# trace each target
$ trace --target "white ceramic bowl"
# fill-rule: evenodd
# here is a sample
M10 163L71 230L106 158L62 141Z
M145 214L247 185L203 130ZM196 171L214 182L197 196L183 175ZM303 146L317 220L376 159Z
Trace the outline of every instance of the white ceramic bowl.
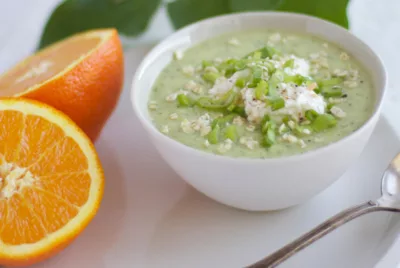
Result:
M188 26L171 35L154 48L145 58L138 68L133 80L131 97L134 110L159 152L165 160L182 178L195 188L209 197L229 206L252 211L275 210L289 207L303 202L322 191L339 178L358 157L369 139L378 119L387 82L386 73L379 57L365 44L345 29L323 20L308 16L289 13L271 12L257 12L255 13L241 13L211 18ZM171 60L174 50L184 49L202 41L224 33L257 28L279 29L315 35L340 46L363 64L371 76L376 92L376 104L372 116L360 129L339 141L319 149L299 155L273 159L256 159L236 158L214 155L184 145L160 133L151 122L147 109L148 97L154 82L160 72Z

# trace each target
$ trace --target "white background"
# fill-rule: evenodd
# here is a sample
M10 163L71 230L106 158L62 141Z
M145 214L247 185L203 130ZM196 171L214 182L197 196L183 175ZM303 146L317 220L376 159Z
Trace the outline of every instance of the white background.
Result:
M350 17L351 31L361 38L375 50L382 58L389 74L389 91L386 97L383 113L400 137L400 77L400 32L400 0L352 0L348 12ZM6 70L18 61L31 53L35 48L40 36L43 27L50 13L61 0L0 0L0 73ZM148 32L135 41L129 42L131 46L141 43L154 43L170 33L172 28L166 17L165 13L162 8L155 16ZM388 263L394 263L393 259L399 263L398 268L400 268L400 238L397 243L377 267L382 268L389 268Z

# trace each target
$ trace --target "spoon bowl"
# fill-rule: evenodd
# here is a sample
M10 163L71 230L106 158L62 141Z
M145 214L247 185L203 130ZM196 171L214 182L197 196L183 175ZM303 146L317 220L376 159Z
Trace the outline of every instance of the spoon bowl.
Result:
M381 185L382 197L378 201L382 206L395 207L400 208L400 154L398 154L392 161L385 172L382 179L382 187Z

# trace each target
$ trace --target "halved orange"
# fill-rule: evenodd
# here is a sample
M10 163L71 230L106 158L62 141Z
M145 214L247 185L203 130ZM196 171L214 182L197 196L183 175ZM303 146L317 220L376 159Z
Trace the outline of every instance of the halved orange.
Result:
M115 107L120 95L123 83L124 68L122 47L116 29L99 29L78 34L56 43L23 60L0 77L0 97L24 97L40 101L50 105L63 112L78 124L93 141L97 138L106 121Z
M50 257L70 243L85 227L94 216L98 210L103 193L104 179L102 168L93 145L90 140L78 127L75 123L62 113L47 105L35 101L19 98L21 99L0 99L0 255L0 264L9 265L28 265Z

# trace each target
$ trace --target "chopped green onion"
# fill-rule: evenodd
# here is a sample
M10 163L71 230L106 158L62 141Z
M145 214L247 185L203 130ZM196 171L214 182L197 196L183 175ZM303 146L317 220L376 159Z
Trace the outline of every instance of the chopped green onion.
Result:
M225 127L227 123L231 123L233 119L238 115L235 114L230 114L223 117L220 117L213 120L211 124L211 128L214 129L216 125L220 126L221 127Z
M265 95L264 92L265 92L262 88L258 87L256 87L254 94L255 92L255 98L258 100L262 100Z
M290 117L291 116L287 116L287 115L283 117L282 120L283 123L288 124L288 122L292 120Z
M226 125L226 123L231 123L233 120L237 115L235 114L229 114L223 117L223 121Z
M231 77L235 72L245 69L247 66L247 60L244 59L240 60L234 59L230 59L223 62L217 66L217 69L222 72L224 71L224 75L227 77Z
M294 129L295 134L299 136L302 136L309 135L305 132L311 133L311 128L307 126L299 126L297 125Z
M264 59L265 58L272 57L275 53L276 55L278 51L274 48L269 46L265 46L267 47L264 47L259 50L262 54L262 58Z
M275 122L270 120L269 117L270 116L265 116L262 121L262 128L261 130L264 135L262 139L262 145L265 147L269 147L273 144L275 143L275 134L276 124Z
M245 117L246 115L246 113L244 107L238 106L237 106L231 111L241 116Z
M203 59L202 64L203 69L210 66L214 66L213 65L211 61L204 60Z
M264 59L272 56L272 52L271 54L272 49L269 47L264 47L260 49L259 52L261 52L261 58Z
M321 88L320 87L316 87L318 88L314 89L314 91L316 94L320 94L321 92Z
M331 97L341 97L343 95L343 91L342 88L323 88L321 92L322 92L323 96L328 98Z
M236 81L235 85L240 88L246 87L245 86L247 82L247 79L243 78L238 78Z
M285 104L285 102L283 98L279 97L275 97L271 99L270 100L270 104L273 111L278 110L282 108L284 108Z
M236 72L236 69L234 67L230 67L226 69L225 72L225 77L229 78L230 77Z
M313 122L319 115L319 113L318 113L314 110L308 110L305 112L305 116L309 121Z
M234 99L233 100L229 106L227 108L228 111L232 112L237 105L240 98L240 94L235 93Z
M331 109L334 105L334 103L330 103L326 105L328 106L326 108L327 112L330 112Z
M316 118L311 125L312 128L317 132L325 130L332 127L336 126L337 122L335 118L332 115L328 114L322 114L317 117Z
M217 66L217 69L220 71L222 71L230 67L231 65L225 62L223 62L221 63Z
M215 118L211 123L211 128L214 129L218 124L219 126L220 122L221 118Z
M231 141L236 142L238 138L238 136L237 129L235 125L232 125L228 126L225 130L225 131L224 135L226 139L230 139Z
M261 80L257 85L255 89L255 95L256 99L261 100L265 97L266 94L268 94L268 84L265 80Z
M306 81L306 77L300 76L302 75L297 74L293 76L287 75L285 73L284 78L284 82L287 83L291 82L297 84L297 85L301 85L302 83Z
M219 141L220 128L218 124L211 130L211 132L207 135L208 141L212 144L217 144Z
M227 105L227 106L233 102L236 98L237 94L234 90L230 89L232 90L227 91L220 99L219 101L221 101Z
M203 74L203 79L211 83L215 83L216 79L220 77L221 76L217 73L209 72L207 72Z
M226 109L230 112L232 112L236 106L235 102L233 102L233 103L229 105Z
M334 77L336 78L326 79L328 80L322 80L318 81L318 83L320 87L327 86L332 86L337 85L343 82L343 79L338 77Z
M266 134L268 130L270 123L269 125L270 121L267 121L265 124L261 125L261 130L262 134Z
M261 59L262 55L261 51L257 51L253 53L252 58L255 59Z
M255 88L257 85L257 83L252 83L254 82L250 83L246 86L249 88Z
M266 134L268 129L271 129L275 131L276 127L276 123L273 121L269 121L265 122L262 126L261 131L263 134Z
M261 59L263 56L263 52L262 54L261 50L262 49L251 52L243 57L245 58L243 59L253 58L251 59L255 58L256 55L257 57L257 53L261 52L260 57ZM269 56L268 54L267 57Z
M216 102L216 101L210 98L206 97L202 97L198 99L196 103L199 107L207 109L221 109L226 107L227 106L222 103Z
M264 135L262 141L262 145L265 147L269 147L273 145L276 141L275 136L276 138L275 131L273 129L269 128L266 133L266 135Z
M184 94L181 94L177 95L177 100L179 104L180 105L178 106L185 107L191 106L192 103L188 96L187 96Z
M232 104L236 98L236 94L237 93L232 90L230 90L220 99L219 100L215 100L208 97L202 97L198 99L196 103L199 107L212 110L225 108Z
M263 64L268 68L268 70L269 74L271 74L275 72L276 70L276 69L273 63L272 63L268 61Z
M263 119L261 121L260 125L263 126L269 121L270 121L270 117L267 113L266 115L264 115Z
M254 67L252 71L253 71L252 76L252 83L257 84L261 81L262 77L263 71L260 67Z
M293 68L294 66L294 59L290 59L286 61L283 65L284 69L286 67Z
M275 49L271 47L267 47L267 46L252 52L248 54L244 57L246 59L250 57L253 58L257 58L258 56L262 59L269 58L267 57L272 57L273 55L278 53L279 52Z
M238 60L235 64L234 66L236 70L237 71L241 70L245 68L246 68L247 64L248 63L244 60Z

